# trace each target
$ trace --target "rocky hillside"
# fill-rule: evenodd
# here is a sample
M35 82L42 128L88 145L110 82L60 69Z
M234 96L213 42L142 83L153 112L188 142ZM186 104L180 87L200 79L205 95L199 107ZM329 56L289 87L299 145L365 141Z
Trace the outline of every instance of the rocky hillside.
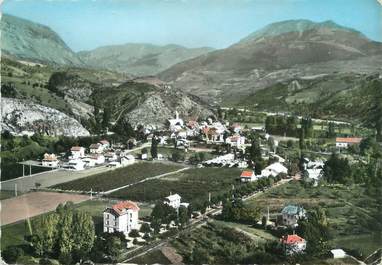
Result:
M56 33L48 27L34 22L17 17L5 14L3 14L0 22L1 36L1 50L3 54L14 58L37 62L58 64L61 65L83 65L76 53L74 53Z
M212 48L205 47L199 48L188 48L177 45L169 45L161 46L149 44L137 43L130 43L122 45L113 45L100 47L90 51L78 52L79 57L89 66L98 68L102 68L135 75L137 76L152 75L156 74L179 62L193 58L206 53L212 51Z
M57 110L37 104L31 102L27 100L24 100L2 97L1 102L1 116L2 120L1 125L3 131L7 130L13 133L20 134L28 132L39 132L50 135L81 136L86 136L90 134L78 121Z
M368 39L360 33L354 30L340 26L330 21L316 23L306 20L291 20L272 24L250 35L239 42L225 49L212 52L178 64L159 74L160 78L172 83L176 87L202 97L207 100L228 105L236 104L249 95L256 91L293 78L314 78L323 74L347 73L351 72L362 73L371 73L382 70L382 44Z

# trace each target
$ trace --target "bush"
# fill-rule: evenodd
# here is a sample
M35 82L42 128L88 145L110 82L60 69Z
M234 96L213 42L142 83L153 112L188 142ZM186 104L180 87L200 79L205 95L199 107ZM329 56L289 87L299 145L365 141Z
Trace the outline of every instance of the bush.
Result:
M151 229L149 224L147 223L143 223L140 229L140 232L144 233L148 233L151 232Z
M19 247L13 246L8 246L1 254L3 259L8 263L16 263L17 259L22 256L24 255L24 251Z
M43 257L45 258L41 258L39 261L39 264L42 265L52 265L52 261L50 259Z
M63 253L59 255L58 261L61 263L59 264L68 265L72 264L72 257L70 253Z
M135 238L140 236L139 232L137 231L139 230L133 229L129 234L130 237L134 237Z
M138 241L135 237L132 243L135 245L139 244L138 243Z

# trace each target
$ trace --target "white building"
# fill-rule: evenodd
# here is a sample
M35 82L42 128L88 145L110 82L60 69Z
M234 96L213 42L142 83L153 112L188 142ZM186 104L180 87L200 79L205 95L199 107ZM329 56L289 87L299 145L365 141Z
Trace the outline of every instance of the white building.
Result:
M287 226L290 226L295 227L298 225L298 221L306 216L306 212L303 207L298 206L294 205L289 205L285 207L284 207L281 213L282 213L283 224Z
M333 249L329 251L331 252L331 254L334 259L338 259L345 258L347 256L345 251L341 249Z
M242 171L242 172L240 176L240 181L243 182L251 182L256 180L257 179L254 171L252 170L246 170Z
M108 233L121 232L128 236L129 232L134 229L138 229L138 214L140 209L134 202L128 201L122 201L104 210L103 215L103 221L104 227L103 231Z
M174 195L167 196L164 201L165 204L167 204L175 209L178 209L180 207L181 203L181 196L177 194L172 194Z
M268 166L264 169L262 170L261 175L265 177L267 177L271 176L275 177L281 173L287 174L288 173L288 169L285 166L278 162L277 162Z
M226 144L230 144L232 146L230 147L235 147L239 148L243 146L245 143L245 139L247 139L243 136L238 135L234 135L226 138Z
M91 144L89 148L90 152L90 153L95 154L99 154L103 153L104 149L104 147L99 143L95 143L97 144Z
M99 141L99 144L101 144L104 150L105 150L109 148L110 148L110 142L106 140L103 140Z
M301 253L305 251L306 247L306 240L303 238L295 234L291 235L286 235L281 238L281 242L283 247L284 253L287 255L292 255Z
M336 147L341 149L342 148L347 148L352 145L359 144L361 142L362 138L354 137L348 137L344 138L340 137L337 137L336 140Z
M50 154L46 153L45 152L44 157L42 161L42 166L49 167L58 167L58 164L59 162L55 154Z
M130 165L135 163L135 157L132 155L126 155L122 157L121 158L121 165L124 166Z
M85 167L85 162L84 162L80 159L71 159L65 167L65 168L75 170L83 170Z
M176 110L175 114L175 118L174 119L170 119L168 120L169 124L169 127L171 131L176 131L180 129L184 126L184 122L183 120L179 118L179 114Z
M309 161L303 165L308 175L308 178L313 180L315 185L317 185L317 184L320 179L322 175L324 166L324 162L322 161Z
M94 167L95 165L95 160L94 160L90 157L86 157L81 160L85 163L86 168L87 167Z
M83 158L85 155L85 148L83 147L77 146L73 146L71 149L71 158L74 159Z

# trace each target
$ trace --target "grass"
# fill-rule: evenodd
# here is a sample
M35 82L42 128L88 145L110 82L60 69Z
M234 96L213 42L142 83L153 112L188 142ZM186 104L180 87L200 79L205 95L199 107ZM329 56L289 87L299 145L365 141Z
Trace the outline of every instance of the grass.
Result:
M308 210L314 207L319 206L325 209L331 233L333 239L329 241L334 247L354 249L360 250L366 256L378 248L382 244L382 239L374 235L377 231L373 231L373 224L378 221L373 217L376 213L375 203L374 200L366 195L363 187L358 185L354 185L350 187L339 185L315 187L304 187L300 181L291 181L290 183L280 186L268 191L261 195L246 202L247 205L262 208L264 212L268 206L272 215L280 213L283 207L288 204L297 204L302 206Z
M155 251L148 252L148 253L133 259L129 261L129 263L136 264L170 264L170 262L163 254L160 250L153 250Z
M114 192L109 196L126 199L130 199L136 201L154 201L165 197L172 193L178 193L182 197L184 201L193 202L200 200L206 200L208 197L208 192L212 192L212 196L226 192L232 188L232 185L237 183L237 178L240 174L240 170L235 168L202 168L198 169L191 169L160 179L151 180Z
M56 185L51 188L58 188L56 189L68 190L89 191L91 188L94 191L106 191L115 188L134 183L149 177L151 177L173 171L183 168L179 165L170 165L159 163L141 162L143 163L137 163L126 167L120 168L72 181Z

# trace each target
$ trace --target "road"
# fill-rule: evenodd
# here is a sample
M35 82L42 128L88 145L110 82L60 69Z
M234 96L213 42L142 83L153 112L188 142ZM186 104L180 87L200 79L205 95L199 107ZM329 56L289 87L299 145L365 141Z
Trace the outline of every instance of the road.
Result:
M90 176L95 174L102 173L113 169L109 168L104 165L79 171L74 171L61 169L57 169L53 170L22 177L0 182L1 190L9 190L14 191L17 184L17 192L27 192L32 189L36 188L36 183L41 184L40 188L44 188L66 182ZM151 143L145 143L139 147L126 151L129 153L151 146Z

